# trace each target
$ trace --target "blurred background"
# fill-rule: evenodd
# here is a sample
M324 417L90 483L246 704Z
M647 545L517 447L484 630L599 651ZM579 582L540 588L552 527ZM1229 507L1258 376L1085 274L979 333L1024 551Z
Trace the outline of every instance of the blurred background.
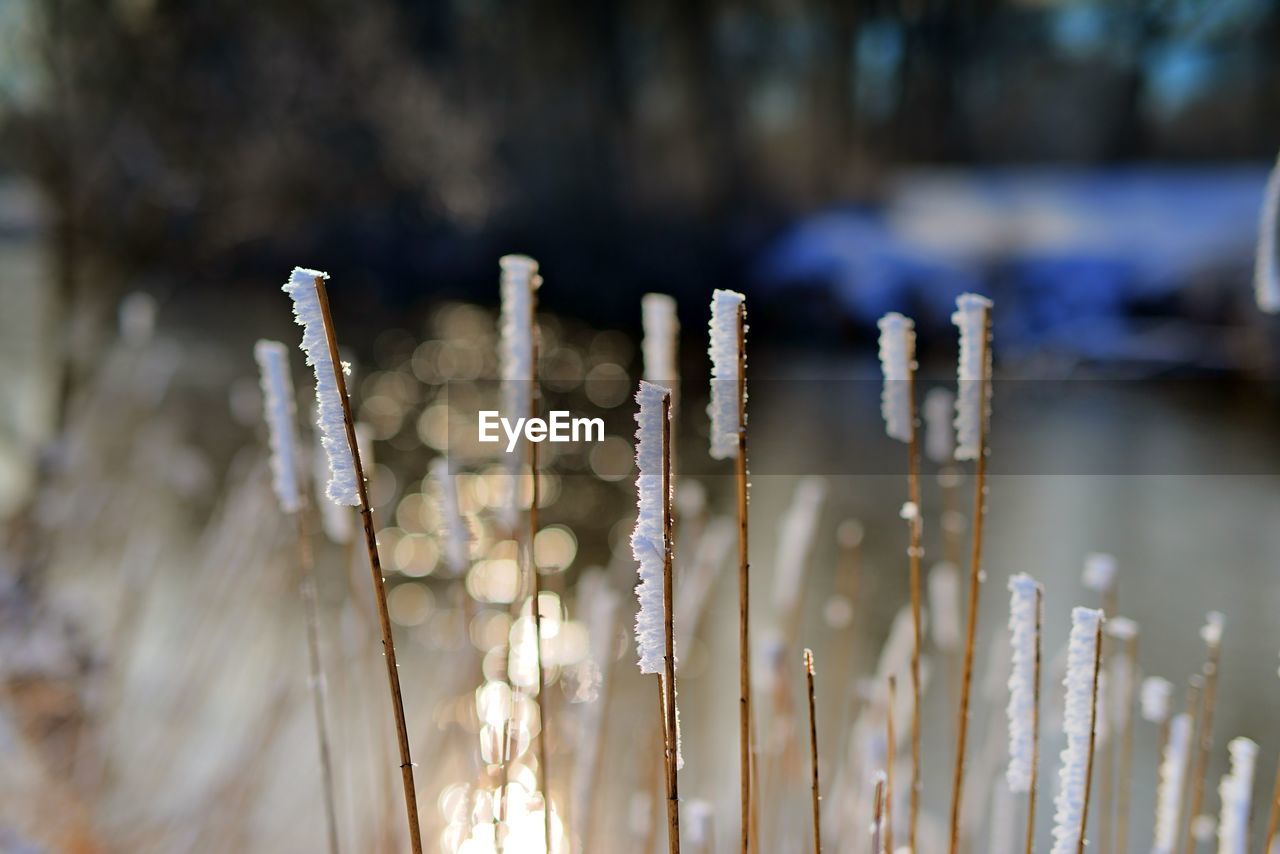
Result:
M1113 552L1121 564L1119 609L1143 626L1140 668L1184 686L1205 653L1195 630L1210 607L1229 615L1204 813L1215 814L1227 738L1244 734L1261 742L1256 819L1262 825L1278 744L1274 742L1280 503L1276 326L1255 310L1250 282L1264 185L1280 139L1280 10L1266 0L972 0L968 2L497 2L493 0L204 0L0 0L0 507L7 529L0 584L0 851L316 851L320 834L288 528L270 502L251 343L261 336L298 341L279 283L294 264L328 269L338 328L356 366L355 399L376 453L375 490L410 682L411 717L439 765L423 773L424 825L443 850L457 851L478 790L471 692L486 660L520 634L491 626L511 598L441 569L426 466L448 450L465 470L464 507L480 530L474 556L491 568L510 564L512 544L491 524L493 461L457 438L496 374L497 257L516 251L539 259L548 392L609 416L609 441L547 460L545 564L568 632L551 680L563 716L553 761L567 770L593 720L580 707L643 695L622 638L630 621L630 386L639 373L639 296L653 290L676 296L683 327L680 469L690 475L688 551L716 564L712 522L732 511L731 480L705 454L705 319L713 287L746 292L751 318L754 546L764 590L788 561L775 524L813 476L825 484L799 614L771 651L815 647L832 769L846 805L864 797L857 729L876 700L855 676L870 673L905 595L902 461L879 425L875 319L893 309L917 318L923 389L954 383L954 297L971 289L994 298L997 375L983 638L997 647L1006 614L1005 577L1026 570L1047 583L1047 651L1062 645L1070 604L1096 604L1078 579L1087 552ZM343 840L350 850L396 850L394 789L370 755L388 750L367 583L341 540L321 549L320 579L339 742ZM680 688L690 745L687 797L713 804L719 852L730 850L735 832L733 733L733 593L728 580L709 593ZM559 809L574 839L620 828L590 851L650 849L639 760L591 794L591 831L565 769ZM951 727L942 648L930 706L925 810L945 817ZM1149 845L1158 731L1138 730L1130 843ZM804 829L803 773L782 759L768 772L799 800L766 828L784 853ZM935 519L944 493L930 467L925 498L930 568L963 533L963 514ZM587 642L583 577L603 578L621 614ZM994 674L984 724L1003 708L999 649L979 659ZM974 851L999 851L986 813L972 819ZM762 652L764 671L799 691L796 675ZM778 700L780 758L790 749L789 707ZM600 735L601 752L628 750L625 731ZM847 830L834 850L866 851L861 831ZM1052 817L1047 784L1040 812L1044 840ZM1059 744L1050 742L1042 774L1052 776ZM995 758L974 794L998 782ZM589 664L619 680L604 691Z

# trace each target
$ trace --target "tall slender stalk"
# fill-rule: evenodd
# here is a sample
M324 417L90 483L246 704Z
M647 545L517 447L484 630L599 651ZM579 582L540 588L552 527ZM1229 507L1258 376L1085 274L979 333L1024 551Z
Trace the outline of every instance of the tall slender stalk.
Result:
M673 603L673 534L671 452L671 395L669 391L663 399L663 469L662 473L664 544L663 567L665 712L666 750L667 757L669 848L671 854L680 854L678 775L678 740L677 727Z
M1280 764L1278 764L1276 776L1273 787L1263 847L1260 854L1271 854L1277 833L1280 828Z
M527 544L526 549L535 636L534 648L537 677L537 705L539 712L540 729L538 739L539 784L543 795L543 821L545 852L552 852L552 802L548 761L547 736L550 725L547 709L544 672L542 664L540 595L541 581L537 563L535 546L539 523L539 509L540 491L538 465L538 444L530 439L528 443L531 484L531 498L528 516ZM537 367L538 349L537 345L536 310L531 307L530 335L533 341L530 375L530 419L538 417ZM531 295L531 303L536 302L536 296Z
M893 791L894 769L896 762L896 736L894 724L894 709L896 705L896 677L890 676L888 680L888 689L886 711L886 771L884 817L884 835L886 852L891 852L895 850L893 842Z
M334 329L332 317L323 278L315 277L315 286L323 318L323 324L343 412L344 427L352 456L371 578L382 636L382 642L401 764L401 776L412 854L423 854L412 759L384 579L381 568L364 471L356 438L354 421Z
M1035 649L1033 677L1032 740L1032 756L1025 839L1025 854L1033 854L1038 775L1042 650L1043 588L1037 585L1036 594Z
M820 793L817 726L816 725L815 678L813 652L805 648L804 655L804 663L806 675L808 700L811 762L812 775L811 790L814 854L821 854Z
M882 843L882 832L884 824L883 816L884 802L885 780L883 773L876 781L874 791L872 834L872 851L876 854L882 854L884 850Z
M957 746L954 767L950 822L950 854L959 854L960 825L970 700L972 685L973 661L978 619L979 590L981 579L981 562L986 505L987 420L984 411L978 422L978 451L975 463L973 528L970 557L968 611L966 637L962 669L961 695L957 724ZM979 405L985 410L990 381L990 353L991 312L989 307L984 310L981 358L982 371L979 390Z
M745 425L745 375L746 365L745 342L745 308L739 304L737 311L737 355L738 447L735 462L736 488L736 503L739 533L739 644L741 844L741 854L749 854L751 847L753 807L752 794L752 720L750 664L748 510L747 435Z
M300 586L303 603L306 629L309 676L309 686L316 726L318 753L321 770L321 780L324 803L328 846L331 854L336 854L340 851L335 802L331 747L327 721L325 686L319 639L319 611L314 573L314 562L304 504L303 510L296 513L298 549L303 578Z
M1194 828L1195 818L1199 815L1203 800L1203 791L1209 756L1212 746L1212 725L1215 707L1220 655L1220 643L1210 642L1204 669L1204 689L1202 697L1202 712L1197 729L1198 737L1194 768L1191 781L1191 798L1185 821L1184 854L1194 854L1195 849Z
M1100 620L1096 631L1091 708L1089 746L1085 777L1085 785L1081 817L1081 822L1077 846L1077 854L1084 854L1085 848L1095 752L1097 727L1098 690L1102 650L1103 624Z
M1126 649L1129 683L1125 688L1125 696L1128 702L1126 707L1121 749L1117 813L1115 854L1127 854L1131 808L1135 715L1132 703L1138 689L1138 636L1136 632L1129 640Z
M909 572L910 593L913 625L913 644L911 657L912 707L911 734L911 776L909 801L908 847L914 852L916 848L916 832L921 782L921 739L920 716L922 685L920 671L920 658L922 643L921 566L923 546L921 495L919 474L920 458L915 390L915 369L911 364L908 374L908 395L910 415L910 439L908 445L908 498L914 508L910 521Z

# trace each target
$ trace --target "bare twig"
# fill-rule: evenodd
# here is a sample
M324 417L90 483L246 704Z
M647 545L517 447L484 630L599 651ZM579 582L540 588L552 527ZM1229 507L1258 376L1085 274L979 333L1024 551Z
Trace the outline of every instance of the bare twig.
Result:
M821 854L820 797L818 746L816 719L815 682L814 660L812 651L807 648L804 652L804 662L806 674L808 699L812 782L811 786L813 835L814 849L815 854Z

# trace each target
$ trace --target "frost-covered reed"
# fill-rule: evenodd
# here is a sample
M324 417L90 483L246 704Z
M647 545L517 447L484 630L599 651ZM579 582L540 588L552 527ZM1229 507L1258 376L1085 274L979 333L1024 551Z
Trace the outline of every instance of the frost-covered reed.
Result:
M501 273L500 280L499 357L501 380L501 414L514 424L517 419L530 417L532 413L535 350L534 333L534 295L541 282L536 261L525 255L505 255L499 261ZM518 475L522 461L522 453L518 450L507 455L506 463L510 477L510 498L501 510L501 520L506 527L514 530L517 524L521 499Z
M1082 583L1087 589L1100 594L1106 594L1114 588L1117 572L1117 561L1112 555L1100 553L1094 553L1086 556L1082 573Z
M674 390L679 377L678 366L678 346L679 326L676 300L667 294L649 293L641 297L643 377L645 381L663 385L672 390L674 403Z
M1280 311L1280 261L1277 257L1277 230L1280 226L1280 156L1268 176L1261 210L1254 273L1254 286L1256 303L1263 312L1274 314Z
M1040 587L1031 576L1021 573L1009 579L1008 588L1011 594L1009 624L1011 652L1011 672L1008 683L1010 697L1007 707L1009 742L1009 760L1006 772L1007 787L1014 793L1031 792L1035 772L1036 730L1038 620Z
M931 636L934 644L943 652L955 652L959 647L962 637L959 571L953 564L942 562L933 567L928 576L928 592Z
M955 436L953 429L952 416L955 404L955 395L946 388L935 388L928 391L924 397L922 408L922 414L925 427L924 450L927 457L933 462L941 465L953 461L955 453Z
M1063 683L1066 689L1063 729L1068 743L1060 755L1059 788L1054 800L1055 810L1052 854L1075 854L1082 846L1087 812L1096 719L1099 642L1103 613L1099 610L1077 607L1072 610L1072 622L1068 646L1067 673Z
M991 356L989 339L991 300L979 295L966 293L957 298L957 309L951 317L959 332L958 386L955 423L956 433L955 458L959 460L975 460L980 454L985 422L989 418L991 395L990 368Z
M344 403L340 390L337 370L346 371L346 365L334 366L329 339L334 333L326 328L316 281L328 280L328 274L320 271L295 267L282 290L292 298L295 322L303 328L301 348L314 371L316 382L316 421L327 458L329 478L326 493L329 500L341 505L359 505L360 498L354 459L344 420Z
M774 607L779 618L784 621L790 621L799 604L805 576L810 562L810 555L827 489L826 480L817 476L807 476L798 482L790 505L780 520L775 566Z
M710 457L718 460L734 458L738 455L739 433L745 426L743 414L745 401L740 398L740 388L743 384L740 371L742 361L739 317L745 310L745 298L741 293L716 289L713 294L709 327L711 370L711 394L708 412L711 420Z
M642 381L635 398L639 407L636 416L636 463L638 471L636 482L638 513L631 539L632 552L638 565L639 582L636 593L639 605L635 625L635 636L640 672L644 674L663 674L664 633L663 572L667 547L664 514L669 497L664 495L663 454L663 409L668 390L652 383Z
M255 344L254 353L259 367L264 416L268 427L273 489L284 513L289 514L298 512L302 506L302 495L299 483L298 465L299 455L296 422L296 400L285 345L277 341L261 340Z
M1248 738L1238 737L1229 742L1230 772L1222 778L1219 788L1221 805L1218 826L1219 847L1218 854L1245 854L1248 848L1251 796L1258 745Z
M470 566L471 531L460 509L456 476L451 472L448 458L438 457L430 465L430 475L436 486L442 525L442 551L444 562L450 573L456 577L464 574Z
M1156 798L1156 810L1152 854L1172 854L1177 845L1180 825L1181 798L1190 757L1191 737L1191 717L1184 712L1173 717L1159 770L1159 779Z
M883 378L881 409L887 435L891 438L904 443L912 441L914 436L914 408L912 400L912 390L915 354L915 334L913 321L898 313L889 313L878 320L879 336L879 356Z
M1140 708L1143 719L1153 723L1162 724L1168 720L1171 710L1171 702L1173 694L1173 684L1162 677L1152 676L1144 679L1141 686L1140 695Z

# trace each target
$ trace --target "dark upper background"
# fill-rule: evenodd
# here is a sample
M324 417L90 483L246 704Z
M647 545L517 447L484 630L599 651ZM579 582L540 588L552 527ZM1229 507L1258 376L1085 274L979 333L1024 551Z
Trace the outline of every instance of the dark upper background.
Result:
M682 297L687 326L701 324L711 286L743 288L774 320L760 333L795 340L867 340L878 313L896 307L942 325L955 292L976 287L1001 298L1003 347L1068 347L1089 356L1225 366L1238 360L1216 346L1144 339L1151 317L1220 325L1248 314L1248 265L1265 171L1280 138L1280 13L1265 0L1056 2L533 2L410 0L0 0L2 169L35 180L45 199L53 276L67 305L99 292L141 287L166 296L201 287L236 296L277 283L295 262L332 270L343 311L374 326L444 295L494 300L498 254L519 250L539 257L548 279L543 305L597 323L634 327L639 294L662 289Z

